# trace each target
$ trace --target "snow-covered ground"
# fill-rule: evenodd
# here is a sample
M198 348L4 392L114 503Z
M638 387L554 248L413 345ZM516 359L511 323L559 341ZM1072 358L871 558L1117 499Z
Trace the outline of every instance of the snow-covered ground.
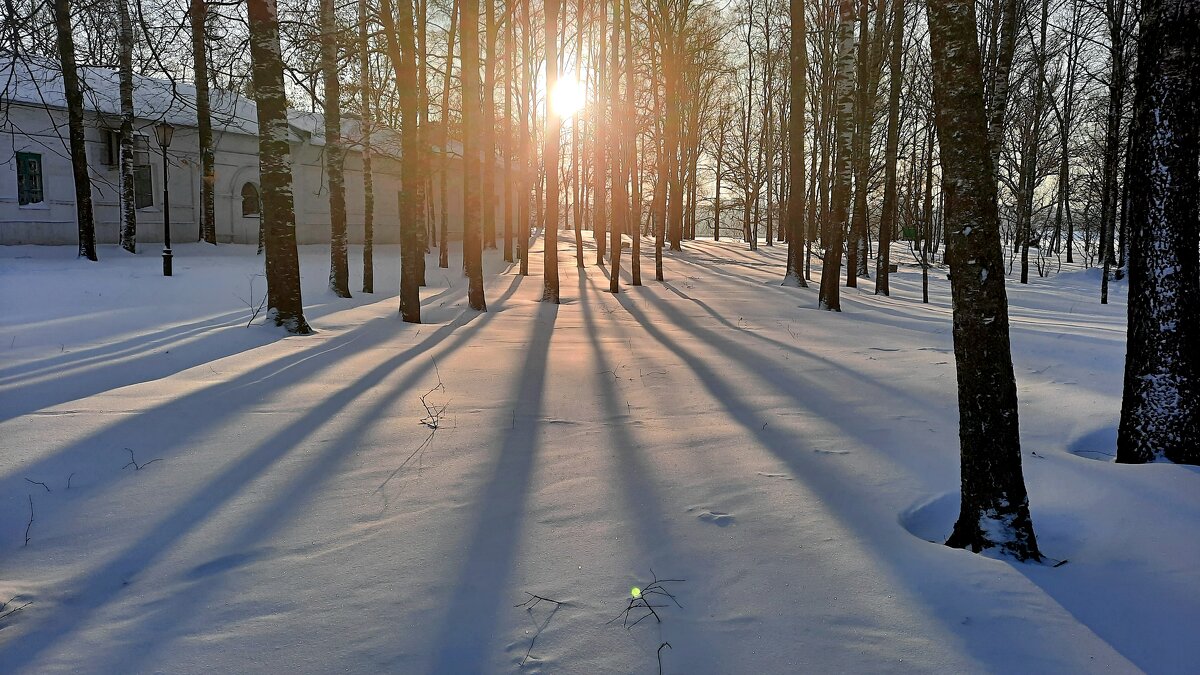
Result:
M488 313L467 311L458 257L443 271L431 255L423 325L403 324L396 311L397 250L377 253L377 294L338 300L325 290L327 249L302 246L305 300L315 336L285 337L273 327L245 325L264 288L260 260L249 247L179 245L173 278L163 279L155 249L135 257L102 247L100 264L77 261L71 248L0 248L0 601L10 600L0 618L0 672L135 672L657 673L708 673L927 672L1193 672L1200 661L1200 475L1190 466L1112 464L1124 352L1124 287L1108 307L1097 304L1097 275L1080 270L1009 286L1025 470L1042 551L1066 565L1023 565L939 546L956 514L958 438L947 280L933 273L931 305L920 304L920 271L903 263L891 298L874 297L872 281L844 291L843 314L817 311L815 289L781 288L784 248L746 252L739 243L689 242L666 262L667 283L653 282L651 251L644 251L646 285L609 296L605 270L590 264L578 275L569 237L561 242L562 305L541 305L540 251L524 280L488 251ZM650 584L652 570L679 601L650 595L660 617L622 628L631 588ZM528 592L560 602L523 607Z

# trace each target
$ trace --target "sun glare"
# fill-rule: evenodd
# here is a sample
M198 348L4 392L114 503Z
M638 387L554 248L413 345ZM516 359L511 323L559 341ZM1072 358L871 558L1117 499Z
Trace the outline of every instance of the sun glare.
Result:
M562 118L568 118L584 107L586 100L586 94L585 90L572 73L565 73L557 82L551 94L551 103L555 114Z

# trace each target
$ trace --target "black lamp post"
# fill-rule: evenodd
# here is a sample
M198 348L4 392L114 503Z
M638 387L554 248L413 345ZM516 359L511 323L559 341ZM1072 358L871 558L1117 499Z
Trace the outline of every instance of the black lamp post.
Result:
M168 166L167 151L172 139L174 128L170 123L164 121L155 126L155 132L157 140L162 149L163 163L163 214L164 236L163 263L163 276L172 276L172 258L170 228L170 209L168 179Z

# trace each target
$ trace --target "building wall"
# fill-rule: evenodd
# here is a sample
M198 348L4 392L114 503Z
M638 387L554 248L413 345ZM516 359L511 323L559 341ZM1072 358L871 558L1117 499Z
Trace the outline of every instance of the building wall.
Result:
M78 239L73 179L67 143L68 133L66 111L12 103L0 125L0 244L76 244ZM257 137L214 129L216 178L215 209L218 241L255 244L258 239L259 217L243 217L241 193L246 182L258 186ZM197 129L177 127L168 153L171 233L174 243L199 241L201 168L199 164ZM298 243L325 243L329 238L329 205L323 146L312 144L302 131L300 141L293 144L293 181ZM119 119L88 114L86 136L97 240L101 243L117 243L120 219L118 166L105 166L106 129L119 128ZM376 154L372 163L375 201L374 234L377 243L395 243L398 239L399 162ZM140 244L155 244L163 241L162 187L163 173L161 150L154 137L152 120L137 120L134 131L149 136L154 205L137 211L137 239ZM363 242L364 203L360 153L348 151L345 166L348 232L351 243ZM42 156L44 202L32 205L18 205L15 152L35 152ZM451 158L447 172L448 229L451 239L461 239L463 214L462 160ZM435 223L441 221L440 174L435 172L429 201ZM497 222L502 224L502 192L484 202L497 210Z

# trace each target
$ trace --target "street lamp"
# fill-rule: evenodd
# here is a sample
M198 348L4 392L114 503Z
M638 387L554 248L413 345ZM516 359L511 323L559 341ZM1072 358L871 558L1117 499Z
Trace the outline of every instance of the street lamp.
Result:
M163 264L163 276L172 276L172 257L170 231L170 210L168 179L168 166L167 151L172 139L174 126L164 120L155 126L155 136L162 149L163 163L163 213L164 235Z

